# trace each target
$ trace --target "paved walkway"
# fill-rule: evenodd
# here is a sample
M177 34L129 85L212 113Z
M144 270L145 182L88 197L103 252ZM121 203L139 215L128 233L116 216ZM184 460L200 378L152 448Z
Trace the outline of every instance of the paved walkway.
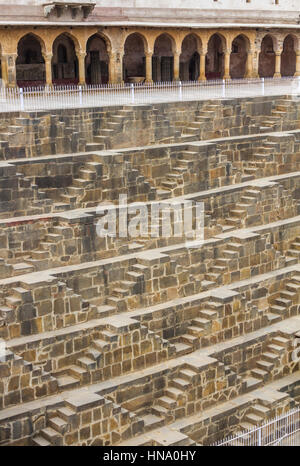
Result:
M300 78L284 78L280 79L255 79L231 80L222 85L222 81L212 81L188 83L159 83L134 87L127 86L89 87L80 89L80 87L37 89L27 89L21 92L17 89L2 90L0 94L0 112L24 110L38 110L68 108L113 106L124 105L141 105L157 103L196 100L203 100L226 99L247 97L281 95L300 95Z

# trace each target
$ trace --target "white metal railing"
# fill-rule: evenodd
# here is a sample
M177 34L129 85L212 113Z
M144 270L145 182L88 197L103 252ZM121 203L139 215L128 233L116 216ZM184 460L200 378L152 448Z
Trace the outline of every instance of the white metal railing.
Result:
M201 81L177 82L163 82L148 84L144 83L128 84L89 85L83 86L72 85L68 86L53 86L17 88L7 88L3 87L0 91L0 112L18 111L22 110L31 111L49 109L57 109L87 107L95 107L155 103L188 100L201 100L257 96L266 95L300 95L300 77L294 78L263 78Z
M230 436L214 444L214 446L296 446L300 445L300 408L298 407L269 421L262 425L235 435Z

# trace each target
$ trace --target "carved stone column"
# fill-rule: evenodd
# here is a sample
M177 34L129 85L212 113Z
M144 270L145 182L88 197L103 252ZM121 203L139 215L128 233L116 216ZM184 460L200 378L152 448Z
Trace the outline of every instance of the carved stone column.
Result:
M281 77L281 56L282 50L279 50L275 52L276 56L275 57L275 69L274 78L278 78Z
M85 85L86 81L85 76L85 62L86 52L80 51L81 52L77 52L78 62L79 66L78 67L79 81L79 85Z
M254 63L254 52L251 50L249 50L247 56L246 67L245 78L251 78L253 77Z
M176 51L174 54L174 58L173 73L173 80L175 81L179 81L179 77L180 77L179 73L180 67L180 52Z
M151 83L153 82L152 77L152 60L153 52L151 51L152 52L147 52L145 53L146 59L146 81L147 83Z
M3 53L1 56L2 80L3 79L6 86L9 87L16 87L17 83L16 82L16 65L17 53Z
M46 85L48 86L52 86L52 60L53 54L51 53L46 53L42 55L45 61L45 71Z
M204 53L204 51L200 53L200 71L198 81L205 81L206 79L206 69L205 71L206 63L206 56L207 52L205 51Z
M230 79L230 59L231 51L229 50L225 50L224 59L224 72L223 79Z

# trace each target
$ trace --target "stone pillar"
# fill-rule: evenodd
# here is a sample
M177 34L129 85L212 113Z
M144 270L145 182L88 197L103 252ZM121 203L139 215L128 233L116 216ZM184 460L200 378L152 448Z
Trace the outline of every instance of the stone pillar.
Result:
M294 76L300 76L300 50L296 50L296 70Z
M224 72L223 79L230 79L230 59L231 51L229 50L225 50L224 63Z
M258 73L259 65L259 51L255 50L253 54L253 76L254 78L258 78L259 76L259 71Z
M113 84L114 83L123 83L123 55L120 51L116 51L112 52L113 51L109 52L109 83Z
M201 52L200 55L200 72L199 76L198 81L205 81L206 79L205 69L206 63L206 53L208 52Z
M254 67L254 55L253 51L249 50L247 56L246 67L245 78L250 78L254 77L254 71L253 73Z
M175 81L179 81L180 77L179 73L180 69L180 57L181 53L177 51L175 52L174 53L174 58L173 75L173 80Z
M17 53L8 53L6 54L2 54L1 58L2 78L4 82L7 87L15 87L17 86L16 79L16 65Z
M112 51L108 52L109 60L108 66L109 76L109 84L112 84L116 82L115 79L115 52L110 52Z
M78 61L78 69L79 85L85 85L86 81L85 76L85 62L86 52L83 52L81 51L77 53Z
M152 52L147 52L145 53L146 59L146 83L151 83L153 82L152 77L152 60L153 52L151 51Z
M53 57L52 53L46 53L42 55L45 61L45 77L46 85L48 86L52 86L52 57Z
M275 69L274 78L278 78L281 77L281 55L282 51L276 51L275 54L276 54L275 59Z

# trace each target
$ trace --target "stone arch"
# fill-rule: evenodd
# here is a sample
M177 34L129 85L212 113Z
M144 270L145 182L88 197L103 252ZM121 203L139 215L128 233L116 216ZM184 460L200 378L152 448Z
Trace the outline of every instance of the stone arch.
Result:
M110 42L101 35L95 32L87 41L86 46L85 68L86 84L107 84L109 80L109 60Z
M271 34L266 34L261 43L261 50L259 56L259 63L258 72L260 77L273 77L275 72L275 66L276 58L275 49L277 45L277 41L275 39Z
M145 80L146 72L145 57L145 53L147 49L147 40L141 33L135 32L128 35L124 43L123 68L123 78L124 82L142 82Z
M250 49L250 41L248 37L243 34L236 36L232 41L231 47L230 62L230 77L234 79L244 78L246 74L247 63L248 53Z
M226 41L225 37L218 33L215 33L210 36L207 46L206 63L206 79L219 79L223 77L224 73L224 56L226 48Z
M194 81L198 80L200 73L200 56L199 54L202 48L202 43L200 38L196 34L191 33L191 34L186 35L182 42L181 48L180 63L180 81Z
M78 84L78 59L76 54L76 50L78 50L79 45L77 39L74 43L73 37L67 33L63 33L56 37L53 43L52 73L53 80L53 84Z
M45 84L45 61L43 55L45 49L45 45L42 39L38 36L29 32L18 41L17 49L16 70L16 80L19 87L39 86Z
M153 81L173 81L174 56L174 52L176 48L176 43L174 39L171 35L167 33L162 33L155 39L154 48L152 62L152 77Z
M281 57L281 75L284 76L294 76L294 75L296 71L296 52L295 50L297 46L297 42L292 34L288 34L285 38L283 42L283 47Z

